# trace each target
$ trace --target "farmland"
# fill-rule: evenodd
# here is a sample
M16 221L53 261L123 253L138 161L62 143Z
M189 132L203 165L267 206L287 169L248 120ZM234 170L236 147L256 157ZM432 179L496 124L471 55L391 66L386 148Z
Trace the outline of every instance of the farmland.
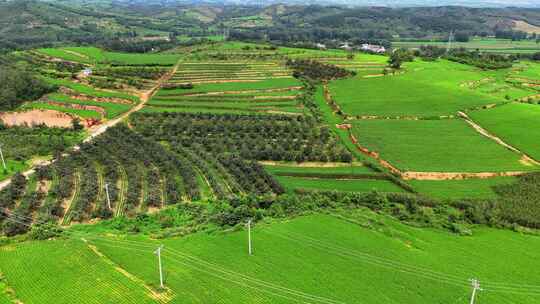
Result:
M534 53L538 51L540 47L536 41L513 41L509 39L481 38L475 38L468 42L453 42L451 48L463 48L473 50L478 50L486 52L501 53ZM429 45L446 48L449 42L445 41L416 41L412 40L410 41L394 41L393 44L395 47L406 48L410 48L414 49L422 46Z
M525 256L521 255L523 246L536 249L539 241L534 236L487 228L475 229L472 237L459 237L443 231L413 228L370 212L360 211L349 213L345 218L377 226L379 231L359 226L330 216L317 215L257 226L253 233L255 239L254 256L247 256L244 232L197 234L187 237L152 241L144 237L97 237L86 244L79 239L38 242L2 247L0 261L6 284L15 290L15 298L25 302L41 301L46 302L54 299L55 303L69 303L75 296L87 303L100 303L101 297L108 294L108 299L123 294L120 303L130 303L134 297L143 303L150 302L187 303L212 302L217 298L224 302L287 303L312 299L353 303L360 298L366 303L380 303L380 298L373 291L385 286L385 299L409 303L453 303L467 300L470 295L468 280L473 275L481 280L485 286L478 299L479 303L506 303L513 300L522 303L535 303L538 296L528 288L509 285L513 278L534 282L538 280L538 274L528 266L538 258L534 252ZM159 279L152 252L160 243L164 244L163 258L166 290L158 293L163 301L152 300L150 291L158 291ZM513 259L519 256L511 265L500 260ZM8 261L19 267L4 267ZM30 274L35 278L31 283L26 281ZM85 269L84 276L80 276L80 269ZM38 275L33 269L43 269ZM318 280L305 280L314 276ZM52 293L49 286L56 286ZM70 284L62 284L67 278Z
M454 115L457 111L480 107L495 103L503 103L507 94L512 99L534 94L534 92L523 88L516 88L506 83L504 71L493 71L483 72L473 67L447 61L427 62L418 60L406 65L403 74L385 76L378 72L374 73L376 77L360 76L334 82L329 85L330 92L345 113L352 116L367 116L396 117L400 116L419 117L447 116Z
M59 47L17 52L16 58L34 64L33 73L54 88L37 100L25 102L12 113L35 109L54 110L82 120L85 126L69 125L63 128L1 126L0 141L9 166L0 178L13 177L0 188L0 227L3 234L0 258L0 300L28 303L109 303L300 303L381 303L378 294L384 293L385 303L453 303L466 301L470 295L470 278L479 278L486 288L477 297L478 303L537 303L539 286L511 285L514 280L538 281L538 274L529 266L536 260L536 230L540 225L535 189L538 182L538 146L536 142L538 64L524 59L509 68L490 70L442 59L430 61L417 58L398 69L388 67L388 56L227 41L191 45L147 54L114 52L94 47ZM165 289L159 287L154 250L164 243ZM253 220L254 256L246 256L244 224ZM16 173L32 168L36 171L26 177ZM509 259L518 260L512 266L504 262Z
M520 103L512 103L500 107L496 107L491 109L475 111L471 113L472 117L488 130L500 137L507 142L515 146L535 159L540 159L540 146L536 139L540 136L537 132L536 124L540 118L540 106L536 105Z
M109 52L93 47L68 47L64 48L52 48L38 49L37 52L49 56L66 60L87 64L101 64L117 66L157 65L170 66L174 65L178 61L179 57L178 55L132 54L116 52Z
M278 61L268 62L261 62L251 61L233 63L216 61L184 61L178 67L177 71L169 80L165 87L157 93L147 105L146 111L169 111L178 112L187 111L191 112L198 111L204 112L229 111L237 113L266 112L302 113L296 100L302 88L302 83L292 77L291 72Z

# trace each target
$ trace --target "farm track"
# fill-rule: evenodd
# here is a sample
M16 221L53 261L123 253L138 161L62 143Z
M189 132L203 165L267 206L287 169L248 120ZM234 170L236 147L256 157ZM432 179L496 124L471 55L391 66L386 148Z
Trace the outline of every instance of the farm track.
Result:
M132 114L142 109L145 105L158 90L165 83L175 74L180 64L179 60L171 71L163 75L151 89L140 94L140 103L115 119L110 120L101 125L89 129L89 134L83 143L87 143L96 137L104 133L109 128L114 126L123 121ZM26 177L29 177L35 173L35 168L39 166L46 166L52 164L55 160L50 161L42 161L33 165L33 167L21 173ZM0 181L0 192L11 183L11 178ZM73 151L77 151L81 148L78 145L73 147Z
M533 158L517 148L505 142L505 141L491 133L472 120L466 113L462 112L458 112L459 116L461 117L470 125L480 134L494 141L498 144L513 152L514 152L522 156L522 160L523 162L535 165L540 165L540 161L533 159Z
M339 125L348 131L349 138L361 153L374 159L383 167L404 180L453 180L476 179L483 179L507 176L522 176L528 172L521 171L499 172L425 172L403 171L388 161L380 157L379 153L370 150L366 147L362 146L352 132L352 126L348 124ZM540 163L516 148L506 143L501 139L491 134L473 121L463 112L458 112L458 115L464 119L469 124L479 133L495 141L499 144L512 151L522 155L522 162L531 165L540 165ZM346 115L339 115L340 108L333 100L328 88L327 84L324 84L324 97L327 103L331 107L335 114L340 116L346 120Z
M71 198L65 202L67 206L64 209L64 215L61 221L61 225L66 226L70 224L72 215L71 216L71 211L77 202L80 194L81 175L80 171L77 171L74 176L74 179L73 194Z
M92 210L97 210L98 208L98 204L101 202L106 202L105 192L104 187L105 189L105 184L102 165L101 167L98 162L95 162L96 171L98 179L98 192L96 196L96 200L94 203L94 209Z
M119 217L125 214L125 208L127 196L128 188L129 187L127 174L124 168L125 167L120 166L118 170L119 170L120 174L119 179L119 189L120 189L119 193L118 204L114 207L116 207L115 213L115 217Z
M133 282L146 291L146 295L150 298L157 301L157 303L169 303L174 297L173 291L167 288L165 292L160 292L151 287L152 286L147 285L145 281L130 273L112 260L104 254L94 245L89 244L85 238L81 240L86 243L89 249L108 265L121 274Z

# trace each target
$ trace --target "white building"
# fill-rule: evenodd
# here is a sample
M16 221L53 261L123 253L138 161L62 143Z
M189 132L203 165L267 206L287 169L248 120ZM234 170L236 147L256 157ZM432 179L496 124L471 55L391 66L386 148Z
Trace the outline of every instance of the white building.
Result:
M380 54L380 53L384 53L386 52L386 48L384 46L368 44L364 44L361 46L361 50Z

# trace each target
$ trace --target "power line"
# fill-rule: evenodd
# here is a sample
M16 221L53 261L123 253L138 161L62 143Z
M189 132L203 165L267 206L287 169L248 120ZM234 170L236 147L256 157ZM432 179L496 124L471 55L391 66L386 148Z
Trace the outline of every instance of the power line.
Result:
M456 282L453 276L435 272L417 267L404 264L387 259L381 258L364 253L346 249L350 253L346 253L337 251L336 253L343 256L353 257L358 256L366 259L366 257L372 258L372 260L367 259L367 262L380 266L438 281L444 283L455 285L464 286ZM540 296L540 285L535 285L504 283L498 282L490 283L483 281L482 286L490 286L482 289L486 292L514 294L536 296ZM261 286L265 284L274 288L280 288L294 292L302 293L288 288L259 280L233 271L227 270L209 262L176 250L170 249L165 250L178 257L186 259L199 264L206 264L206 267L217 269L221 272L231 276L237 276L246 280L252 280ZM88 234L74 231L63 231L67 235L76 238L84 238L90 240L95 240L117 244L120 243L130 247L123 247L123 249L130 250L136 250L150 253L155 246L145 242L129 240L113 240L109 238L94 236L88 236ZM7 219L29 227L32 225L19 221L16 219L29 220L33 218L15 214L11 214ZM293 241L298 242L298 239L276 233L266 232ZM318 248L308 239L317 240L309 237L306 237L308 244L306 245ZM321 298L327 301L332 301L338 303L343 303L335 300ZM343 248L334 244L333 248ZM435 274L442 276L438 278L433 276ZM303 293L308 296L317 297L306 293ZM102 244L105 246L112 246L107 244ZM320 248L326 248L323 246L317 246ZM133 248L134 246L140 248Z
M202 265L206 264L205 268L219 272L226 275L239 278L241 280L253 283L260 286L259 288L253 286L250 288L260 289L260 287L275 291L261 290L265 292L275 294L277 291L289 295L283 297L288 297L293 296L311 301L311 302L300 301L306 303L311 303L315 302L325 304L345 304L347 303L313 295L271 283L267 282L238 273L221 268L221 267L198 258L190 256L179 251L168 249L163 250L169 252L178 257L190 260L192 266L199 270ZM121 248L128 250L134 250L149 253L152 251L146 250L153 246L140 242L132 241L127 245L132 246L144 247L145 249L126 247L121 247L116 244L121 244L125 241L111 240L107 238L94 237L87 240L93 239L102 241L115 243L115 245L104 245L107 246ZM29 225L22 222L18 222L24 225L29 226ZM199 265L193 266L194 263ZM13 221L17 222L19 221L15 220Z

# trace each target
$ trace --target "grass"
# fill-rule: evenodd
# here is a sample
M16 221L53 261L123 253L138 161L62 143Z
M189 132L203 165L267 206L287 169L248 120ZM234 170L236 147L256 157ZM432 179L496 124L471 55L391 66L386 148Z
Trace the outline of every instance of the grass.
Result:
M484 72L476 68L469 66L442 60L435 62L425 62L418 60L417 61L405 64L405 73L400 75L365 78L361 75L351 78L332 82L329 86L332 95L344 112L350 115L401 116L421 116L425 117L434 116L452 115L461 110L504 101L504 94L489 93L467 87L465 83L478 81L490 77L495 77L498 72Z
M134 235L128 239L137 243L112 242L104 240L92 241L106 257L100 258L78 241L47 241L1 247L0 266L9 284L24 303L133 303L143 303L146 298L141 287L126 279L102 260L108 259L148 285L155 287L159 284L154 249L161 243L165 245L162 256L166 286L173 297L169 303L215 303L216 299L221 303L272 303L315 302L255 282L255 279L305 293L345 303L427 303L452 304L467 301L470 296L469 277L479 278L486 289L478 294L477 303L501 304L506 303L536 304L540 297L536 294L511 293L512 289L487 287L496 282L511 283L518 281L533 284L540 280L540 275L533 266L540 257L540 238L530 235L487 228L474 229L472 236L463 237L445 231L410 227L369 211L343 211L340 216L348 218L362 226L327 215L313 215L267 225L257 225L253 230L254 256L248 256L246 250L246 233L242 231L223 233L200 233L181 238L162 239L158 242ZM381 258L393 264L376 262ZM408 266L415 267L413 271L404 271ZM193 258L182 258L180 254L187 254Z
M5 160L7 169L4 169L0 162L0 181L1 181L15 174L15 173L24 171L28 166L28 165L21 161L17 161L9 159Z
M514 177L495 177L497 178L481 179L453 180L438 181L420 180L414 180L408 181L418 192L438 199L483 199L496 198L497 196L492 187L497 185L511 183L517 179Z
M540 138L540 131L538 128L538 123L540 120L540 105L525 104L519 103L512 103L502 106L493 108L486 110L482 110L471 112L469 116L483 127L492 133L501 138L506 142L516 147L537 160L540 160L540 147L538 139Z
M461 120L454 119L452 120L362 120L353 122L353 131L360 144L373 151L380 153L381 157L404 171L445 172L488 172L511 171L525 171L535 169L521 163L519 155L508 150L489 139L480 135L466 123Z
M365 179L343 179L311 178L284 176L277 176L276 179L284 186L287 191L292 192L297 189L308 190L338 191L355 192L369 192L375 190L381 192L403 192L403 189L387 180Z

